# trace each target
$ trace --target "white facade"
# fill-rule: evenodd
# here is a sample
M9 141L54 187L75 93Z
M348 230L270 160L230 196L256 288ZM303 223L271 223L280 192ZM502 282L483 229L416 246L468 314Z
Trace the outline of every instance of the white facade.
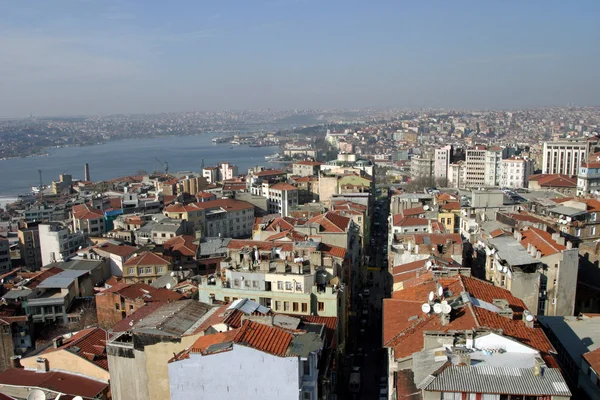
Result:
M465 167L463 162L459 162L455 164L450 164L448 170L448 186L458 188L464 186Z
M303 361L298 357L279 357L251 348L236 344L232 344L231 350L205 355L190 352L189 358L168 363L171 400L212 399L245 400L250 399L273 400L302 400L306 399L317 400L316 384L313 390L304 395L303 384ZM310 374L306 377L315 379L318 375L315 363L311 362ZM236 373L225 373L224 366L228 371ZM312 357L308 357L307 361L312 361Z
M465 178L464 185L471 187L479 187L485 185L486 156L486 152L485 148L479 147L466 150L465 171Z
M489 187L494 186L498 186L500 178L500 172L502 156L502 150L487 150L485 157L485 176L484 185Z
M242 207L234 209L223 209L223 208L208 210L206 211L205 226L205 235L209 237L217 237L217 236L237 238L242 237L250 237L252 233L252 228L254 220L254 207L248 203L248 207Z
M238 167L225 162L226 163L221 163L219 167L219 171L221 180L225 180L232 179L238 175Z
M528 177L533 174L533 160L514 157L513 158L502 160L501 164L500 181L499 185L503 187L516 188L526 188L528 185Z
M435 149L434 174L435 179L444 179L448 177L448 167L449 167L452 154L452 146L448 145L441 148Z
M67 229L59 225L51 224L39 224L40 248L43 267L53 262L59 261L76 252L80 246L85 246L86 242L82 232L72 233Z
M202 173L202 175L207 181L210 184L218 182L219 178L219 169L216 167L210 167L206 168L203 168Z
M283 216L288 216L289 210L294 207L298 206L298 189L288 184L277 184L267 189L267 209L269 213L277 213ZM281 185L289 186L289 188L282 188L278 189Z
M560 141L550 142L544 142L543 147L543 156L542 173L547 174L564 174L572 176L577 175L581 163L586 161L588 155L596 151L596 147L599 141L598 138L591 138L586 140L580 139L565 139Z

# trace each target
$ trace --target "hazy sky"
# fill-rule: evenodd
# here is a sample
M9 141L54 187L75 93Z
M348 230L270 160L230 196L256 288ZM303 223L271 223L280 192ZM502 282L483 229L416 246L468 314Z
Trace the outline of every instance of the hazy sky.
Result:
M189 0L0 0L0 116L59 115L264 108L425 107L513 108L526 106L575 104L600 105L600 1L534 0L411 0Z

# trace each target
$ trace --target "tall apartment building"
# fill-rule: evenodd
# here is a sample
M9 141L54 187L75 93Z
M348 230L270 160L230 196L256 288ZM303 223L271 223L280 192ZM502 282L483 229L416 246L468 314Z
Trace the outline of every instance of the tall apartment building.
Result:
M4 273L11 270L11 260L8 240L5 238L0 236L0 273Z
M441 148L435 149L434 166L434 176L436 180L441 179L446 179L448 176L448 171L451 159L453 153L453 149L451 145L447 145Z
M85 246L86 242L83 232L72 233L65 227L60 224L54 223L49 224L42 224L38 225L42 266L61 260L72 254L78 250L80 246Z
M273 185L269 186L267 193L267 205L269 213L278 213L284 216L288 215L289 210L298 205L298 194L299 192L297 188L285 182L280 182Z
M500 177L500 171L502 156L503 153L502 148L497 147L493 147L486 150L485 159L485 177L484 182L485 186L498 186Z
M42 265L41 256L39 233L37 225L18 229L18 234L21 257L29 271L36 271L40 269Z
M544 142L543 149L542 173L547 174L563 174L573 176L578 174L578 170L582 162L587 160L588 155L597 152L600 145L600 137L592 137L588 138L583 138L563 139L552 142Z
M232 179L238 175L238 167L227 162L224 162L215 167L204 167L202 171L202 175L206 180L207 183L215 183L219 181L225 180Z
M500 180L499 185L503 187L518 188L526 188L528 185L528 177L533 174L533 160L519 157L513 157L501 161Z
M414 179L430 179L433 177L434 167L434 159L431 154L425 154L421 156L414 156L411 160L411 177Z
M464 187L465 181L464 177L465 175L465 162L461 160L454 164L450 164L448 170L448 186L457 188Z
M486 153L486 146L476 146L466 151L464 183L465 186L485 186Z

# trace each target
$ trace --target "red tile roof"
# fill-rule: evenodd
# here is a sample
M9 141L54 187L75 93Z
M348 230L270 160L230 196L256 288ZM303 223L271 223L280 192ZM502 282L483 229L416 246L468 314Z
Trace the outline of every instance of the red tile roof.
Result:
M266 169L268 170L265 170L253 173L253 176L258 177L268 176L275 175L283 175L287 172L280 170Z
M517 221L528 222L538 224L546 224L546 222L542 220L541 219L522 211L523 212L515 213L503 213L508 217Z
M139 249L135 247L127 245L118 245L111 243L106 242L95 246L92 248L98 250L108 253L120 256L120 257L125 258L135 253Z
M416 277L416 271L422 270L425 266L429 258L425 259L411 262L404 264L398 265L393 267L392 274L394 279L394 283L405 281L407 279Z
M396 217L402 216L399 214L394 216L393 226L398 226L402 227L409 226L422 226L429 225L429 220L424 218L405 217L398 220Z
M342 247L329 245L322 242L319 246L319 250L328 255L339 258L343 258L342 259L346 257L346 249Z
M299 161L292 163L295 164L299 165L318 166L323 165L323 163L322 162L306 160L302 160L304 161Z
M283 217L281 216L274 219L270 222L268 224L264 230L275 231L288 230L293 229L296 224L300 222L300 220L295 218L289 217Z
M273 185L269 186L269 190L289 191L290 190L298 190L296 187L291 185L287 183L280 182Z
M195 341L189 349L189 353L200 353L202 354L206 352L210 346L222 343L233 342L235 338L238 333L238 329L236 329L223 332L219 332L212 334L201 336Z
M278 232L266 238L267 241L276 241L286 239L288 239L292 241L300 241L304 240L305 236L305 235L296 231L297 230L290 229L290 230Z
M422 207L417 207L413 208L405 209L399 213L405 217L409 217L418 215L423 214L425 213L425 209L421 206Z
M566 249L566 246L559 244L551 238L553 236L549 233L533 227L530 227L521 231L522 237L521 244L526 248L528 247L528 243L536 247L535 248L541 252L542 257L558 253Z
M419 233L414 234L409 234L415 238L415 244L424 244L427 238L428 243L434 245L441 245L446 244L447 241L450 240L454 243L458 243L463 244L462 238L460 234L437 234Z
M321 231L330 232L345 232L349 226L351 219L343 216L331 211L316 216L311 218L307 222L307 224L319 224L321 227Z
M78 375L61 372L53 371L42 373L36 371L26 370L19 368L10 368L0 374L0 385L7 385L45 389L64 394L68 396L80 396L91 399L95 398L108 389L109 384L97 380L91 379Z
M537 181L541 187L558 187L575 188L577 184L577 180L576 177L571 177L567 175L559 174L536 174L528 177L528 181Z
M139 299L144 299L145 302L166 301L175 301L181 299L182 295L169 289L159 288L155 288L142 282L135 283L119 283L112 287L96 295L101 296L104 294L113 293L117 293L123 298L132 300Z
M52 267L46 270L35 274L31 279L25 286L32 290L36 288L40 283L46 279L59 273L63 272L63 270L57 267Z
M133 257L126 261L124 265L127 266L152 265L170 265L170 262L158 255L149 251L145 251L137 256Z
M104 214L101 210L97 210L93 208L91 208L86 204L82 204L73 206L72 211L74 218L80 220L84 220L104 218Z
M198 245L192 242L196 239L192 236L188 235L181 235L170 239L163 243L163 247L170 253L178 253L184 256L188 256L195 257L198 249Z
M513 312L513 320L481 307L475 306L471 303L454 309L452 320L446 326L442 326L440 319L434 314L424 314L421 310L421 305L427 301L428 292L436 290L436 280L430 273L413 280L413 285L400 291L393 292L391 299L385 299L383 309L384 322L383 327L383 341L385 347L394 347L396 359L407 357L423 348L423 332L428 331L438 331L461 330L480 328L502 329L503 334L514 338L527 345L535 348L541 352L547 361L556 364L555 360L549 355L554 349L540 327L528 328L522 320L522 313L525 308L524 303L506 290L495 286L490 283L473 278L459 275L449 278L439 278L438 282L444 287L445 292L451 291L453 296L460 296L462 292L467 292L473 297L492 304L494 299L506 299Z
M258 250L269 251L275 247L279 247L286 251L293 251L293 243L289 242L279 242L275 243L268 241L245 240L239 239L232 239L227 246L228 249L235 249L239 250L245 247L257 247Z
M441 209L444 210L453 211L462 209L461 208L460 203L455 201L448 201L448 202L440 206Z
M274 355L282 357L288 355L288 348L293 338L292 334L280 328L261 324L257 322L246 320L235 336L234 341L239 344L253 348Z
M596 372L600 371L600 348L597 349L589 352L582 355L582 356L587 362Z
M184 204L178 203L176 203L165 207L164 211L166 212L181 213L198 212L202 210L197 205L197 203Z
M39 354L47 354L63 350L68 351L93 363L104 370L108 370L108 361L106 353L106 344L107 332L100 328L90 328L75 333L69 338L63 338L63 345L57 348L51 347Z
M244 201L232 199L218 199L216 200L208 201L199 203L195 203L199 208L204 209L209 209L220 208L227 211L236 211L240 210L249 209L253 210L254 206L250 203Z

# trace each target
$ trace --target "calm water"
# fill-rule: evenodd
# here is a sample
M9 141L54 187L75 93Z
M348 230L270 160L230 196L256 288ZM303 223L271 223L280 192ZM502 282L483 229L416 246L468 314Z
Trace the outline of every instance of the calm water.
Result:
M0 160L0 201L16 197L17 194L30 192L30 185L39 185L38 169L42 170L44 184L48 184L53 180L57 180L60 173L71 173L74 178L83 179L84 164L89 162L91 179L94 181L103 180L134 174L141 169L150 172L163 169L162 165L155 158L169 163L169 172L186 171L200 171L203 158L206 166L214 165L221 161L227 161L238 166L240 173L246 173L249 167L257 165L269 165L264 157L279 151L278 147L264 147L232 146L228 143L213 144L211 139L219 134L203 134L205 135L118 141L113 141L106 144L82 147L56 148L48 150L48 156Z

